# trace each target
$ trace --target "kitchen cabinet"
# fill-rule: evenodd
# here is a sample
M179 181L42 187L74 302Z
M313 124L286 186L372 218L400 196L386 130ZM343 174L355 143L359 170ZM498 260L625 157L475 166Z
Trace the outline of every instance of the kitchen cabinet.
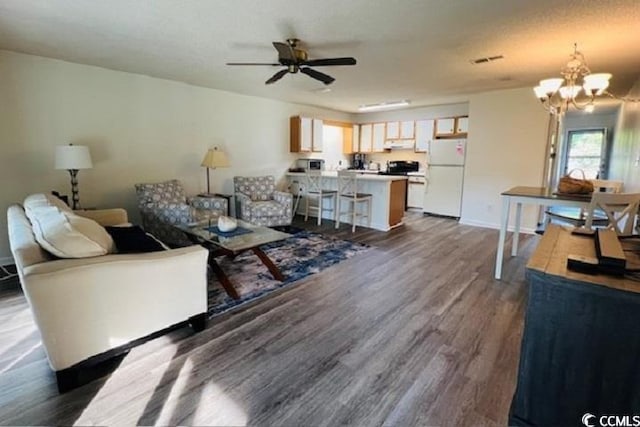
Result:
M386 125L386 139L399 139L400 137L400 123L398 122L387 122Z
M357 154L360 150L360 125L356 124L354 124L352 128L352 132L353 137L352 144L352 152Z
M401 122L400 123L400 139L414 139L415 137L415 122L413 121L403 121Z
M384 123L374 123L372 130L372 152L384 152L384 147L385 138L386 124Z
M323 121L319 119L312 119L312 152L322 152L323 148Z
M359 152L368 153L372 151L373 124L362 124L360 128L360 141Z
M434 130L435 120L420 120L415 123L415 152L427 152L429 145L432 140L434 136Z
M322 128L323 124L322 120L305 117L295 116L290 118L290 152L303 152L322 151Z
M468 117L465 116L463 117L445 118L436 120L435 129L435 138L465 138L467 134L468 124Z
M456 121L456 133L460 134L461 133L465 133L465 135L468 131L468 117L458 117Z

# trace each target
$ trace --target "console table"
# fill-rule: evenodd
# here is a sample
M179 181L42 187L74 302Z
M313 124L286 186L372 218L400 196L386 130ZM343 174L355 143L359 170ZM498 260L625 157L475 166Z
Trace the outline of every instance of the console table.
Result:
M509 425L581 425L581 417L587 412L594 415L617 414L638 414L640 410L640 283L629 279L597 275L591 275L568 271L566 267L567 254L595 256L594 240L590 237L573 235L566 229L550 223L527 265L526 275L529 288L524 331L522 341L517 386L511 406Z

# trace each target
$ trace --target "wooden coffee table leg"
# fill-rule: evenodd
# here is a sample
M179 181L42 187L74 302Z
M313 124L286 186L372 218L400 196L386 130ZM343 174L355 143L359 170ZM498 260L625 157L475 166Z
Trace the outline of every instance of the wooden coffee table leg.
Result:
M208 261L211 268L221 284L229 296L236 300L240 299L240 297L233 285L230 281L228 277L221 268L215 260L214 256L211 253Z
M284 277L281 272L275 264L268 257L260 248L256 247L252 248L253 252L259 257L262 262L268 269L274 278L279 281L284 281Z

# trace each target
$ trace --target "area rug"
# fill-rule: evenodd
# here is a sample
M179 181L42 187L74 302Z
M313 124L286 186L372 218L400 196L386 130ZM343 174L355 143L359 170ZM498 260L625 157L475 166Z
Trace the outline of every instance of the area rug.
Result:
M343 240L334 239L324 235L291 227L282 231L295 233L289 238L260 247L279 268L286 279L282 283L273 278L266 267L253 252L248 251L238 255L233 261L223 256L216 259L240 295L240 300L235 300L227 295L214 275L210 280L208 290L208 309L210 317L219 314L239 305L261 298L278 289L289 286L303 278L321 271L331 266L368 250L370 246Z

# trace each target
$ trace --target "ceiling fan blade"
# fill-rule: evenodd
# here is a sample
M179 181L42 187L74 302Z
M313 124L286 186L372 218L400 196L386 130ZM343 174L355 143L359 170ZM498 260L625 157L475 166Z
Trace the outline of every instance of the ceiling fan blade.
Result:
M265 84L272 84L279 80L285 75L288 73L288 69L283 69L274 74L271 78L266 81Z
M339 66L356 65L356 59L351 57L342 57L340 58L335 58L317 59L305 61L301 63L301 65L314 66Z
M273 42L273 46L277 49L279 55L279 59L282 64L289 64L295 62L295 56L291 46L285 43L279 42Z
M311 68L303 67L305 68L300 68L300 72L305 74L313 78L322 82L326 85L328 85L332 83L335 79L332 77L328 75L312 69Z
M281 66L281 64L279 63L226 63L226 65L235 66Z

